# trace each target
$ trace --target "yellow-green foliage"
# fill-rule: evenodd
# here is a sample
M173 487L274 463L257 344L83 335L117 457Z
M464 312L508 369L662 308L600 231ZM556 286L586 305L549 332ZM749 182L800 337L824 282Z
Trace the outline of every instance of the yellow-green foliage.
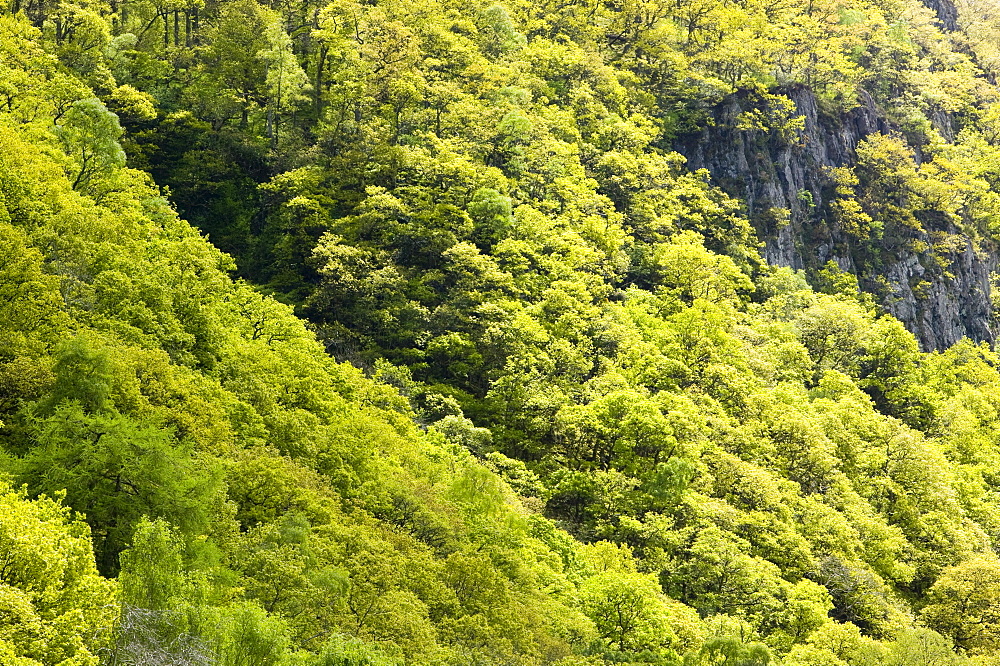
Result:
M46 496L30 502L23 491L13 490L7 483L0 493L0 638L0 655L5 663L18 666L61 664L77 666L97 666L102 651L111 640L111 622L115 616L117 590L114 581L103 579L95 569L89 528L81 519L73 517L69 508Z
M996 231L995 90L965 51L913 2L719 3L712 0L493 4L338 0L265 7L252 0L164 6L140 0L111 5L12 3L0 18L0 410L3 471L27 490L0 495L0 555L12 557L0 602L0 660L17 664L164 663L325 666L415 664L945 664L996 658L1000 620L995 612L1000 358L966 340L940 353L921 353L913 336L857 292L858 281L828 264L811 290L801 273L766 266L741 205L667 149L674 137L701 128L709 108L730 93L745 106L733 129L764 140L796 145L804 124L778 86L810 85L828 115L853 107L860 86L870 92L901 131L861 141L854 162L831 172L828 220L861 245L872 265L900 248L934 252L941 272L968 241L988 249ZM930 125L939 110L962 122L952 143ZM178 217L171 196L236 262Z

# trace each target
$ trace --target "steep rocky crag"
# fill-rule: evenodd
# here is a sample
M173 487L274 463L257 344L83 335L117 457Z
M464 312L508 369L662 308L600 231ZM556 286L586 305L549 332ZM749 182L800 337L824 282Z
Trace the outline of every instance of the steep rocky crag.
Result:
M924 220L924 229L902 239L862 242L839 227L828 205L836 195L830 168L854 165L856 145L868 135L897 131L865 93L853 109L840 113L825 112L810 89L800 86L781 91L795 104L794 114L802 117L804 125L792 134L756 129L740 129L742 115L760 105L760 100L745 95L729 97L712 111L714 119L700 131L680 137L674 147L687 157L691 169L707 168L716 184L746 202L747 210L764 244L764 257L769 263L814 272L830 261L858 277L860 285L915 334L925 350L946 348L964 336L977 340L993 342L990 276L997 266L997 254L975 244L946 220ZM945 138L951 130L949 119L945 115L933 121Z
M923 0L923 4L934 11L945 30L954 31L958 29L958 12L954 3L950 0Z

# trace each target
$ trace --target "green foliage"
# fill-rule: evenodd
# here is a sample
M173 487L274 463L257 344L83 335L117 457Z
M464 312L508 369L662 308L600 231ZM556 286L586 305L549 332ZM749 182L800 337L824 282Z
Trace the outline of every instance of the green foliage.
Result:
M658 1L495 4L477 8L446 2L169 3L129 0L113 4L12 2L0 25L0 461L24 494L8 493L0 532L8 533L0 660L16 664L177 663L241 666L445 664L897 665L959 663L951 643L985 664L997 653L994 545L1000 534L997 492L998 360L989 349L964 342L942 353L922 354L914 337L861 293L885 265L916 252L928 278L945 279L953 257L992 246L998 221L994 86L975 69L990 39L958 47L915 3ZM897 131L868 135L822 188L803 190L796 203L847 239L850 261L800 272L767 267L742 206L668 148L679 135L696 131L722 99L741 106L729 129L742 140L799 149L807 123L791 100L799 85L811 88L828 116L849 109L863 90L885 107ZM166 197L237 261L217 250L172 211ZM930 122L949 112L959 132L947 140Z
M6 662L20 666L35 666L41 664L76 664L97 666L99 654L109 642L109 625L115 609L116 585L98 575L94 565L88 527L59 502L46 496L30 502L23 491L15 491L8 486L0 493L0 559L3 565L0 580L0 613L3 619L0 629L0 653Z
M63 124L58 127L58 135L62 142L67 153L75 159L76 165L70 171L73 189L90 187L96 179L111 172L114 168L124 166L126 156L118 143L122 130L117 117L107 109L100 100L93 98L78 101L72 104L63 117Z
M990 559L981 557L964 562L946 570L932 587L928 595L930 603L922 610L922 616L929 626L950 637L959 645L974 652L989 653L993 651L997 640L998 617L995 612L995 596L997 592L995 584L997 564Z

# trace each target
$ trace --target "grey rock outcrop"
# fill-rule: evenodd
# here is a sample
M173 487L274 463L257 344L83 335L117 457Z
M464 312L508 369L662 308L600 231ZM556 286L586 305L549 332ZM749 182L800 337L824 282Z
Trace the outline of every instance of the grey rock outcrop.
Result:
M824 113L811 90L800 86L781 91L795 103L796 113L803 115L804 127L796 136L782 137L773 132L737 129L739 116L754 106L754 101L733 95L714 109L714 122L697 133L680 137L674 147L687 158L690 169L707 168L715 184L746 202L748 213L764 245L763 256L770 264L816 270L832 260L844 271L855 273L863 290L873 294L886 310L901 320L917 337L924 349L943 349L964 337L993 343L990 275L997 267L996 255L978 248L950 223L938 220L909 239L923 243L902 243L880 252L876 261L857 240L840 229L829 213L828 204L835 191L828 168L854 165L856 145L870 134L894 131L870 97L862 96L859 106L841 114ZM935 121L944 135L950 126L946 116ZM922 251L911 250L912 246L928 248Z
M952 0L923 0L923 4L934 11L945 30L954 31L958 29L958 12L956 7Z

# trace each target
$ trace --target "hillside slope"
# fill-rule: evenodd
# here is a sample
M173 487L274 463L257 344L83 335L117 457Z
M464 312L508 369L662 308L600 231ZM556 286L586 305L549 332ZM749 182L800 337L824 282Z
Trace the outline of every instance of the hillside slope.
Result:
M72 663L368 664L993 664L1000 656L998 454L1000 356L968 339L932 353L828 257L847 257L877 298L893 286L876 271L915 252L930 263L913 292L937 293L963 252L989 252L996 223L987 40L961 50L919 5L649 3L469 7L445 2L262 6L251 0L211 4L28 4L0 17L0 463L7 478L0 538L11 562L0 571L0 655L22 665ZM799 151L821 120L866 116L877 131L865 131L792 199L740 202L726 174L690 170L671 146L694 146L716 157L756 141L758 162L772 151ZM797 248L805 273L767 264L775 245L757 241L785 223L794 232L842 244L814 260ZM931 95L947 108L952 138L933 128ZM886 97L857 105L858 86L878 84ZM170 201L235 258L235 263L174 212ZM45 534L28 545L9 534Z

